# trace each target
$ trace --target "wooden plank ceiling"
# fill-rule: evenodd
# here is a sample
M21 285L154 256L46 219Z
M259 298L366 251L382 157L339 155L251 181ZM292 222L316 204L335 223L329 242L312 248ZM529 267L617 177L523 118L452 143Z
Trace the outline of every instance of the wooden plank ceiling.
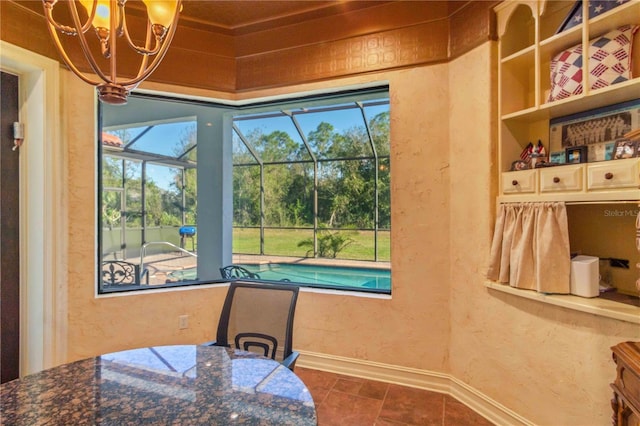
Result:
M288 85L447 61L493 37L493 7L498 1L473 1L299 0L234 0L218 1L184 0L179 26L171 47L162 64L149 79L160 82L236 93L262 88ZM33 0L2 0L0 4L0 37L6 41L55 59L60 60L45 26L42 2ZM140 0L128 0L128 24L142 29L144 7ZM123 57L122 73L134 73L139 62L136 54L119 48L118 54ZM79 48L73 45L73 37L67 37L71 59L82 69L88 69ZM63 19L68 17L65 2L59 1L54 11Z

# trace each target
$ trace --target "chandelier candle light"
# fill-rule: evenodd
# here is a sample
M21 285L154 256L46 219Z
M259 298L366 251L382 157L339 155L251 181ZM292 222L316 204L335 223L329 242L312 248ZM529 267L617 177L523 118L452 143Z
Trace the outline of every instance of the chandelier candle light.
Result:
M58 51L69 68L86 83L97 86L100 101L111 104L125 104L130 90L134 89L157 68L167 51L175 32L181 8L182 0L142 0L146 7L148 16L146 37L144 47L136 45L131 39L125 17L125 5L128 0L61 0L67 2L74 26L60 25L53 17L53 10L59 0L42 0L49 30ZM129 79L117 78L117 66L116 37L123 37L134 51L143 56L136 76ZM72 36L77 36L82 50L93 72L99 77L101 81L95 81L83 74L71 61L60 40L58 32ZM92 54L85 33L93 28L99 42L102 54L109 62L109 72L103 71ZM80 20L77 3L86 11L87 19L84 23ZM154 57L150 63L150 56Z

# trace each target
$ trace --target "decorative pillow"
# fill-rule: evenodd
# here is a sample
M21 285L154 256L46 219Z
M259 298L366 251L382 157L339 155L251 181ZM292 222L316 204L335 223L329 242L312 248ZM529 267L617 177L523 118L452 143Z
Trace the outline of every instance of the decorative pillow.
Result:
M633 35L638 30L639 26L626 25L590 41L588 67L589 72L588 81L591 89L597 89L631 79L631 55L633 43ZM575 94L579 94L583 92L582 55L582 43L559 53L552 59L550 68L551 72L551 88L548 101L563 99Z

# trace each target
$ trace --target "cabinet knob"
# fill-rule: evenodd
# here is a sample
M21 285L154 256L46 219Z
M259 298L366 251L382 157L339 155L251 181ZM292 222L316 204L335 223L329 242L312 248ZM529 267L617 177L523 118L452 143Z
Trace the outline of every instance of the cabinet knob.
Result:
M604 176L606 180L611 180L613 177L614 176L613 173L609 172L607 172Z
M560 178L558 177L554 177L553 180L554 183L558 183L560 182Z
M517 186L518 185L518 181L517 180L513 180L512 183L513 186Z

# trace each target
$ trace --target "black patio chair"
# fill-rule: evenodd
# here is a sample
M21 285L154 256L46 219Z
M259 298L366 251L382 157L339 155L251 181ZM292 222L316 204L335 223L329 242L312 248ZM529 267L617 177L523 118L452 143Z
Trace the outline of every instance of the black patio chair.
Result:
M293 326L296 305L299 287L295 286L235 281L230 284L221 313L217 330L216 341L205 343L209 345L232 347L242 350L254 352L277 361L293 371L300 353L292 350Z
M139 265L121 260L108 260L102 262L102 282L104 288L112 287L133 286L140 286L140 270Z
M237 265L229 265L224 267L220 268L220 272L223 279L227 279L231 280L236 279L260 279L259 275L251 272L245 268L241 266Z

